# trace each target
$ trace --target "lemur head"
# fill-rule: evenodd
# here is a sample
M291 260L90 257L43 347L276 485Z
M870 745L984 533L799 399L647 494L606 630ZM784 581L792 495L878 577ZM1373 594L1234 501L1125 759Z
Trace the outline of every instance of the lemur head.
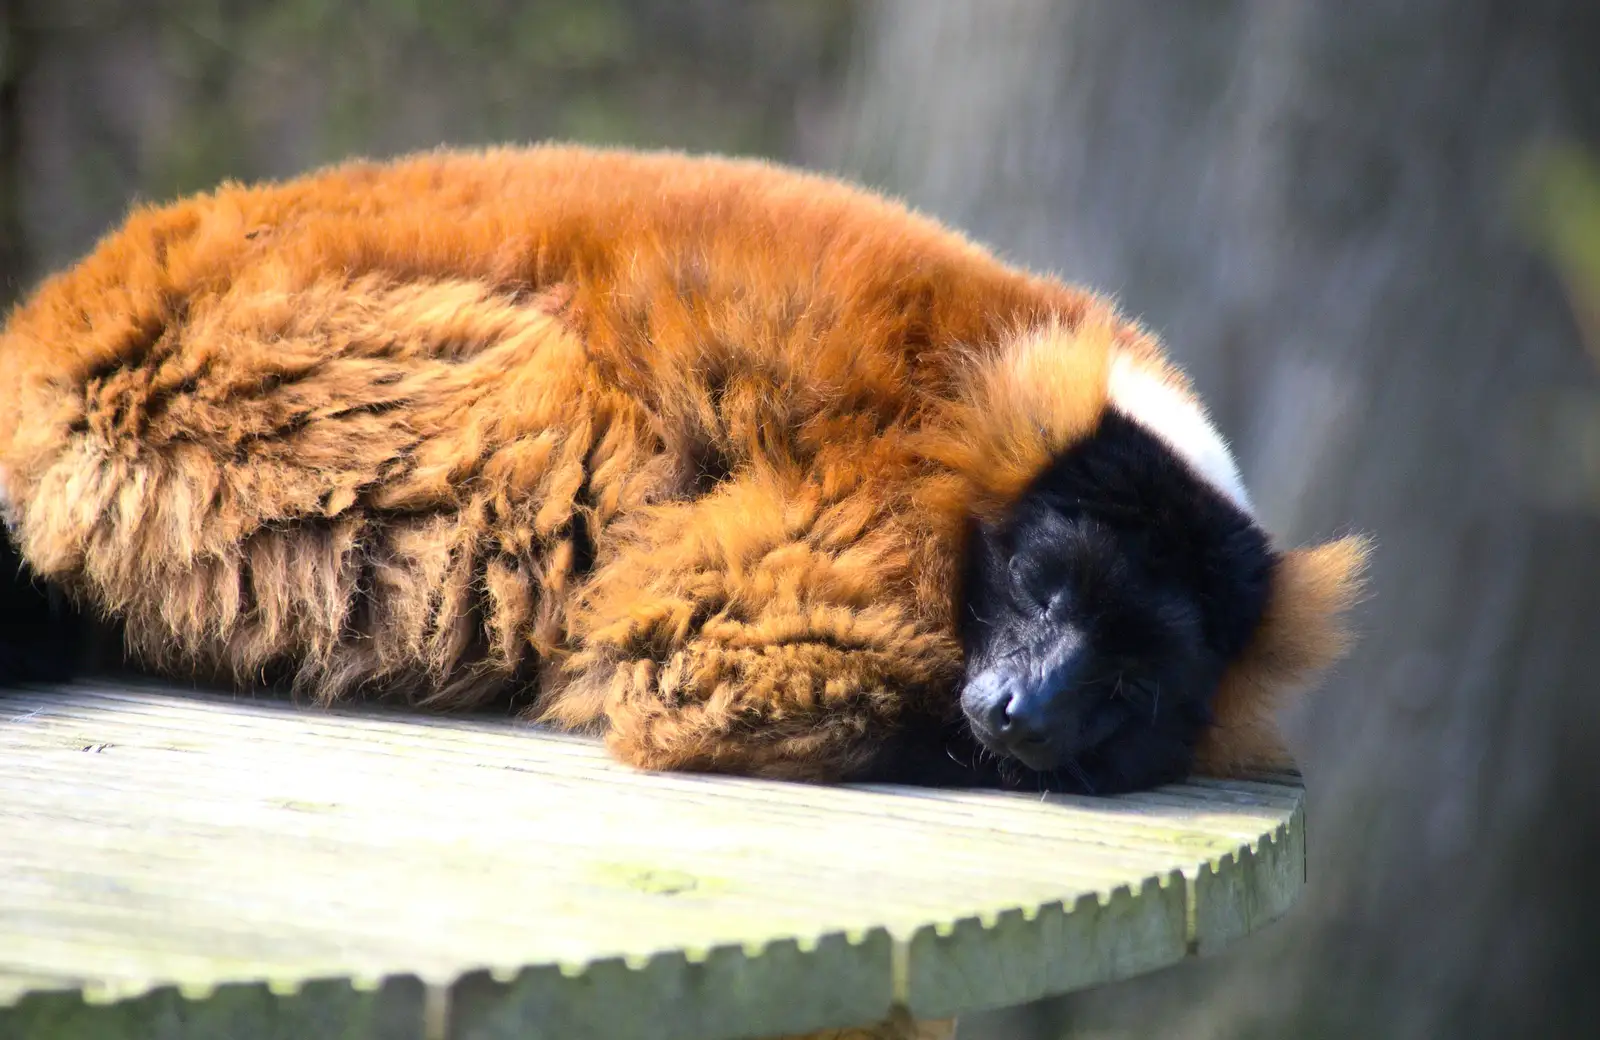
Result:
M1341 618L1358 590L1365 544L1352 538L1307 549L1277 550L1259 522L1228 447L1183 378L1146 339L1131 339L1109 320L1035 330L979 362L962 409L981 486L967 534L958 621L966 658L960 706L974 738L994 755L1074 788L1107 794L1175 781L1191 773L1288 765L1273 719L1284 695L1338 658L1346 641Z

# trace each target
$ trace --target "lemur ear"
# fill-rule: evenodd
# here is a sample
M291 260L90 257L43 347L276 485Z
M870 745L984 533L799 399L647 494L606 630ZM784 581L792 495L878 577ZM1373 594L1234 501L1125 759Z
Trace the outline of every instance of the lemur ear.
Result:
M1277 722L1277 714L1346 654L1352 641L1347 617L1364 590L1371 542L1363 536L1353 536L1315 546L1282 551L1275 561L1266 611L1244 654L1226 671L1213 704L1214 721L1197 747L1194 773L1202 775L1226 775L1242 771L1294 769L1294 761L1283 741Z

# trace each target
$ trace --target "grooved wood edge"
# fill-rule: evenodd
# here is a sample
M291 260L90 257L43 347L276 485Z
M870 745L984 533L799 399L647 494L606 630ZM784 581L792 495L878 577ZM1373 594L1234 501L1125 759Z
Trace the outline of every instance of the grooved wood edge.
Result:
M917 1018L938 1019L970 1011L1012 1005L1154 970L1180 961L1186 954L1186 883L1178 870L1163 877L1146 879L1137 889L1124 884L1105 894L1087 893L1069 906L1058 901L1031 910L1009 910L989 920L973 917L921 927L908 943L908 989L904 1003Z
M24 993L14 1006L0 1011L0 1037L11 1040L184 1040L206 1038L249 1040L429 1040L425 1026L425 986L416 976L394 976L380 981L339 979L259 981L200 986L158 985L133 994L129 988L109 988L87 985L80 989Z
M806 945L792 939L773 942L758 952L728 945L693 960L681 954L661 954L642 964L629 964L622 958L602 959L575 970L552 966L466 973L451 989L447 1036L452 1040L539 1040L574 1037L728 1038L746 1037L753 1021L769 1032L796 1032L856 1025L888 1017L892 1007L890 959L892 941L886 929L874 929L862 936L828 935Z

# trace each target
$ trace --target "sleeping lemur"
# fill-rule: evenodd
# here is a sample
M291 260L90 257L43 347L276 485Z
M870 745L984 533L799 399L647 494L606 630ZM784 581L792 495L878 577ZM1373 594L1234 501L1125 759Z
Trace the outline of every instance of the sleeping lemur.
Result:
M136 212L78 265L48 280L11 315L0 342L0 491L10 532L32 572L125 623L130 646L157 667L218 663L246 682L279 673L323 703L364 692L454 710L510 695L528 718L603 735L615 755L642 768L710 771L802 780L887 780L1111 793L1286 759L1272 719L1281 699L1338 658L1366 547L1360 539L1278 549L1259 524L1227 445L1154 339L1095 295L1018 269L905 207L834 180L753 161L545 145L349 163L282 183L239 186Z

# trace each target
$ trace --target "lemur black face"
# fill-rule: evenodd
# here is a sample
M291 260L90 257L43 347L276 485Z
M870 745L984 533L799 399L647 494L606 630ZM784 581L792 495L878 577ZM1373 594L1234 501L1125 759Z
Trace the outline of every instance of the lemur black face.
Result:
M1267 538L1249 516L1195 475L1157 438L1116 412L1108 412L1096 432L1057 458L998 525L975 524L969 536L961 622L967 665L960 705L975 739L996 756L1041 774L1037 785L1107 794L1180 780L1190 768L1194 743L1209 719L1212 696L1227 664L1243 650L1264 609L1273 559Z

